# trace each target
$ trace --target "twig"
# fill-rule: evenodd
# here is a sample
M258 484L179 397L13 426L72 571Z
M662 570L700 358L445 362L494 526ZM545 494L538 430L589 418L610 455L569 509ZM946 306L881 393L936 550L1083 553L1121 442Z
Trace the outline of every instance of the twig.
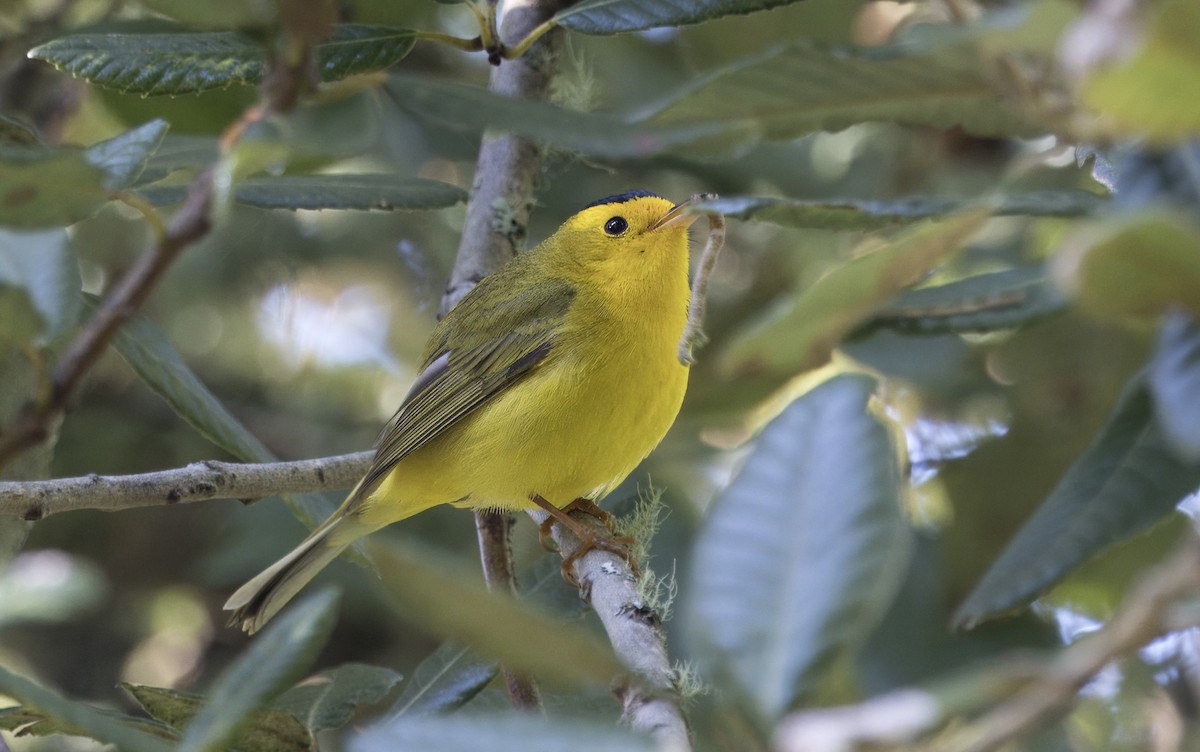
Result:
M367 451L347 455L289 462L246 464L209 461L192 463L182 468L134 475L116 476L95 475L40 481L0 482L0 517L17 517L27 520L38 520L57 513L86 509L109 511L228 498L249 501L283 493L298 493L350 487L366 473L374 453Z
M680 695L675 683L675 673L668 659L659 614L644 602L637 581L625 560L610 552L594 548L575 561L574 570L582 599L589 603L600 619L617 656L636 679L613 688L623 708L622 721L635 729L647 732L655 738L659 749L680 752L691 750L690 733L681 708ZM572 556L582 544L574 534L556 523L550 531L564 558ZM592 526L602 535L610 534L594 516L574 511L572 518L583 524ZM528 513L540 525L549 515L544 511L534 510Z
M1066 649L1050 662L1042 674L1008 700L932 748L944 752L987 752L1035 729L1074 702L1079 691L1102 669L1116 658L1133 652L1171 628L1173 607L1181 597L1195 594L1200 588L1200 541L1195 534L1190 534L1166 562L1152 570L1133 591L1106 626Z
M694 365L696 360L692 351L708 341L702 329L706 308L708 284L716 263L718 255L724 244L725 223L723 216L716 214L708 214L709 230L707 241L696 270L693 281L686 325L678 346L677 355L680 362L686 366Z

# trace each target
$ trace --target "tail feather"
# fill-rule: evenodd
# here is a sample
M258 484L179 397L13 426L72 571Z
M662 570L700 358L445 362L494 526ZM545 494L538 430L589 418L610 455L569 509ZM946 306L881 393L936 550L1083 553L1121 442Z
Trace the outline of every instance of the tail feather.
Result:
M230 626L238 626L248 633L255 633L328 564L340 554L356 536L331 535L346 518L336 514L318 528L291 552L242 586L228 599L223 608L232 612L229 622Z

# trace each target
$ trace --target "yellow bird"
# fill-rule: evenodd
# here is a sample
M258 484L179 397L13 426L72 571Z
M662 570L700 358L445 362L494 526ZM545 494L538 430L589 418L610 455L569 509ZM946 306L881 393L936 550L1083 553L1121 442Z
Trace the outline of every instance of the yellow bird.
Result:
M231 622L253 634L328 563L359 537L440 504L506 510L542 507L562 520L564 507L588 508L618 486L662 439L676 417L686 390L688 370L677 358L677 346L686 324L689 298L687 228L697 216L648 191L631 191L595 202L567 220L551 237L484 279L435 327L424 350L422 367L401 406L379 436L372 466L338 509L289 554L238 589L223 607L233 612Z

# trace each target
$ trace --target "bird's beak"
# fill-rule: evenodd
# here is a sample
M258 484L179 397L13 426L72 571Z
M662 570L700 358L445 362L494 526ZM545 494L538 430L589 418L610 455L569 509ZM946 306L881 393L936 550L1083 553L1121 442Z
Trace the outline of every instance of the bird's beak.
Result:
M668 228L687 228L702 215L685 212L686 207L709 199L716 198L716 194L702 193L695 194L688 199L676 205L649 227L649 231L655 231Z

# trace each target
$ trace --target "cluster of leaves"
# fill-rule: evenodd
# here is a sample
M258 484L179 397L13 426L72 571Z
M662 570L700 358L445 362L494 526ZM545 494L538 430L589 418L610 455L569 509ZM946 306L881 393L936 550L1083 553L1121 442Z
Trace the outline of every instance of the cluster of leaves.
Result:
M781 256L742 252L741 296L715 301L712 350L702 354L682 426L703 426L712 444L757 433L744 463L675 553L688 560L675 644L715 691L697 699L694 725L700 747L763 747L785 716L803 704L855 701L902 685L929 687L942 718L973 714L997 697L986 670L966 667L1005 648L1050 645L1052 631L1027 608L1035 600L1100 619L1108 613L1082 594L1101 590L1110 605L1127 581L1103 570L1147 567L1182 526L1176 506L1200 484L1200 421L1196 417L1200 241L1197 151L1179 138L1200 128L1195 106L1154 94L1200 78L1188 51L1200 44L1196 12L1185 0L1165 0L1146 12L1140 46L1120 59L1075 70L1076 82L1057 78L1056 40L1096 20L1068 3L1032 3L959 24L914 24L887 47L836 47L813 39L757 46L637 110L584 112L551 102L524 102L405 67L423 32L376 24L342 24L315 50L326 97L346 103L368 90L382 91L416 130L474 136L488 130L514 132L601 166L683 173L724 195L697 208L745 221L745 235L789 250ZM317 594L278 619L198 695L149 686L124 687L149 718L97 709L0 670L0 691L20 705L0 712L0 728L26 735L80 734L132 750L313 749L317 732L345 725L360 705L391 703L378 724L348 741L359 752L415 746L443 749L649 749L650 741L554 705L550 720L490 711L497 664L521 670L592 704L619 670L611 650L577 623L580 603L563 590L548 558L522 579L537 608L489 594L437 554L389 545L374 555L391 598L429 632L451 640L429 654L403 682L390 670L348 663L299 684L332 630L335 599ZM85 148L49 146L22 120L0 119L0 310L1 376L74 332L95 301L80 293L80 228L118 201L161 223L154 208L179 201L192 174L214 168L217 221L231 222L240 205L265 210L433 210L461 203L467 194L454 184L388 172L361 172L353 136L315 147L302 110L258 124L232 147L211 136L173 135L177 123L157 118ZM28 53L98 87L147 96L219 92L259 81L272 51L274 3L237 3L206 14L185 3L144 2L178 24L113 21L41 42ZM953 147L966 141L1000 164L976 180L956 174L950 190L888 189L875 170L858 197L828 183L815 193L787 172L821 135L847 129L863 143L937 143L942 165L963 171ZM123 327L114 347L146 386L206 440L243 461L270 461L274 455L207 387L159 324L145 316ZM599 37L693 23L787 4L769 0L710 0L694 3L587 0L560 12L549 25ZM1084 125L1106 140L1143 136L1156 145L1090 151L1077 165L1016 169L1048 132L1075 149ZM319 495L287 498L294 513L311 525L331 509ZM957 635L946 631L949 602L961 627L1020 610L1022 617ZM693 447L687 485L728 456ZM838 374L793 400L798 374ZM981 402L1004 404L1001 431L974 411ZM568 178L550 179L544 201L571 199ZM968 434L958 442L922 439L931 426ZM815 240L836 250L826 258L789 252ZM913 485L902 476L900 429L907 431ZM1084 706L1068 723L1103 727ZM878 232L854 253L842 252L864 231Z

